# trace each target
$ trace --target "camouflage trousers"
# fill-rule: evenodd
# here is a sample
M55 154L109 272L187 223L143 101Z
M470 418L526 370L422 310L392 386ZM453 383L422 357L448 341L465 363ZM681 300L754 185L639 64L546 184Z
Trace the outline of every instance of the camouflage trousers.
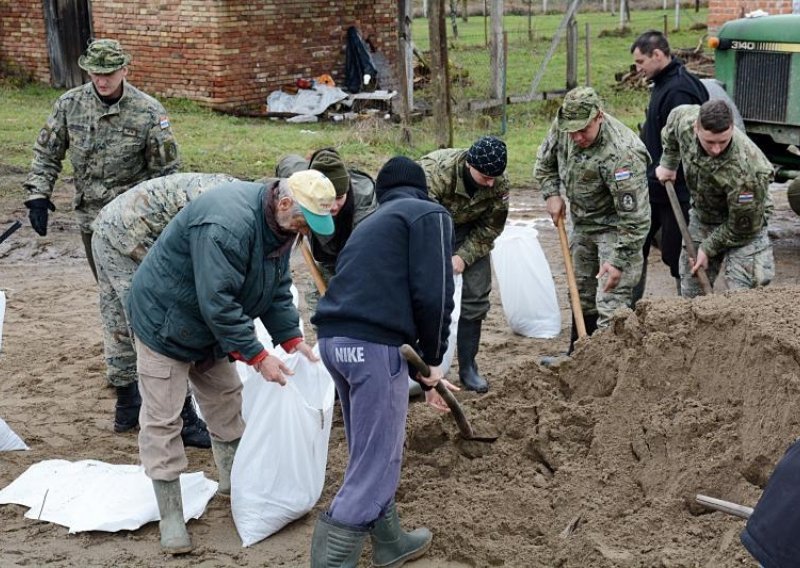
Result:
M598 315L597 327L607 327L614 312L621 307L631 307L633 300L633 288L641 278L643 259L641 247L629 267L623 272L619 284L609 292L604 292L605 277L599 280L596 277L602 264L612 257L617 240L617 233L609 232L589 234L582 231L577 225L571 233L570 248L583 315Z
M104 352L107 369L107 379L112 386L119 387L129 385L137 380L136 361L136 354L125 308L134 272L138 267L138 263L128 256L120 252L104 237L98 233L94 233L92 240L92 247L97 273L101 317L103 328Z
M729 249L723 253L709 259L706 272L712 286L718 277L723 260L725 261L724 280L728 290L743 289L750 289L768 285L775 275L773 251L766 224L757 236L749 243L743 246ZM691 267L685 247L680 255L681 293L682 297L691 298L702 295L702 290L698 279L691 274ZM689 231L697 251L701 243L719 226L701 223L690 210Z

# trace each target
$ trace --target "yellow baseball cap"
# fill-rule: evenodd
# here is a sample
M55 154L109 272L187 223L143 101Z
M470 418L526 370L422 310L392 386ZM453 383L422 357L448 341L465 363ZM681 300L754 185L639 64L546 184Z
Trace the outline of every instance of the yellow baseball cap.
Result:
M335 229L333 219L330 211L336 197L336 191L331 181L321 172L314 170L303 170L293 174L287 179L288 185L304 216L311 230L315 233L322 236L328 236L333 234Z

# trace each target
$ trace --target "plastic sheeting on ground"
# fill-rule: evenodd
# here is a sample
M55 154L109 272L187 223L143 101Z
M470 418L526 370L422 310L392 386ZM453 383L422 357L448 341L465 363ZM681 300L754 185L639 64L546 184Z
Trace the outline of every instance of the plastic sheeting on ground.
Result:
M70 532L134 530L149 522L159 520L160 516L151 480L146 476L142 467L134 465L115 465L93 460L73 462L62 460L48 460L34 464L8 486L0 492L0 504L19 504L31 508L25 513L26 518L51 522L67 527ZM201 471L180 476L185 521L200 517L217 489L217 482L207 479Z
M317 85L312 89L301 89L294 95L280 91L273 91L267 98L268 112L291 113L301 116L315 116L322 113L333 104L347 98L347 93L337 87L331 87L323 85Z
M1 417L0 420L0 451L30 450L29 448L25 443L8 425Z
M446 377L452 364L456 348L458 323L460 317L463 276L457 273L454 277L454 292L453 296L454 302L454 307L451 316L451 321L448 339L448 347L441 364L441 368L446 379Z
M6 299L4 291L0 291L0 349L2 349L2 340L3 324L5 311Z
M561 329L561 320L555 287L548 262L538 241L536 229L528 225L507 225L502 233L496 240L491 256L492 262L498 282L503 309L510 328L516 333L527 337L544 338L552 338L557 336Z

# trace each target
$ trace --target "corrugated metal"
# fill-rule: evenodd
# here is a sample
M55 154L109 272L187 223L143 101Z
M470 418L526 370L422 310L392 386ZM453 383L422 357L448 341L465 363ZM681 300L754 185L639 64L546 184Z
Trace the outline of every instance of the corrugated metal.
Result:
M786 121L790 75L791 53L740 51L736 55L736 79L734 100L744 120L753 120L782 123Z

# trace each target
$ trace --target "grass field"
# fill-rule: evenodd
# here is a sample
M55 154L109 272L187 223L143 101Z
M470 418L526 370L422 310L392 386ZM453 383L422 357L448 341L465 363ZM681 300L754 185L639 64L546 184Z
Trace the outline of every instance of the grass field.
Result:
M402 145L399 127L382 119L370 119L348 124L334 123L289 124L279 121L233 117L204 109L189 101L161 98L169 113L182 153L183 171L223 172L251 179L271 173L281 155L292 152L304 153L322 146L336 146L346 160L374 173L386 159L397 153L415 158L435 148L433 118L424 118L412 125L412 146ZM614 73L627 70L631 62L629 47L636 34L650 28L663 29L665 14L670 27L674 21L674 11L633 11L629 34L619 37L599 37L601 30L615 30L619 19L606 13L594 12L578 15L578 28L581 38L579 84L585 82L583 36L586 22L590 22L591 54L591 82L604 98L610 112L632 127L641 121L648 96L646 92L616 91ZM30 162L33 142L61 91L37 85L17 86L0 80L0 163L27 168ZM544 136L558 104L556 100L509 105L507 112L507 131L504 137L509 147L509 175L514 186L529 186L536 151ZM504 22L509 36L508 95L526 94L561 18L560 14L533 17L532 41L528 40L527 16L507 16ZM466 25L459 19L459 39L450 39L451 63L469 70L469 85L453 84L453 97L458 101L487 97L490 72L484 37L484 18L472 17ZM500 117L457 111L455 117L455 146L466 146L481 134L501 132ZM704 35L704 30L688 31L689 25L705 21L705 11L683 10L682 15L682 32L669 32L673 47L695 47ZM565 82L565 51L562 44L548 67L540 89L562 89ZM427 20L415 19L413 31L414 42L423 50L427 49ZM426 93L418 91L415 96L424 100Z

